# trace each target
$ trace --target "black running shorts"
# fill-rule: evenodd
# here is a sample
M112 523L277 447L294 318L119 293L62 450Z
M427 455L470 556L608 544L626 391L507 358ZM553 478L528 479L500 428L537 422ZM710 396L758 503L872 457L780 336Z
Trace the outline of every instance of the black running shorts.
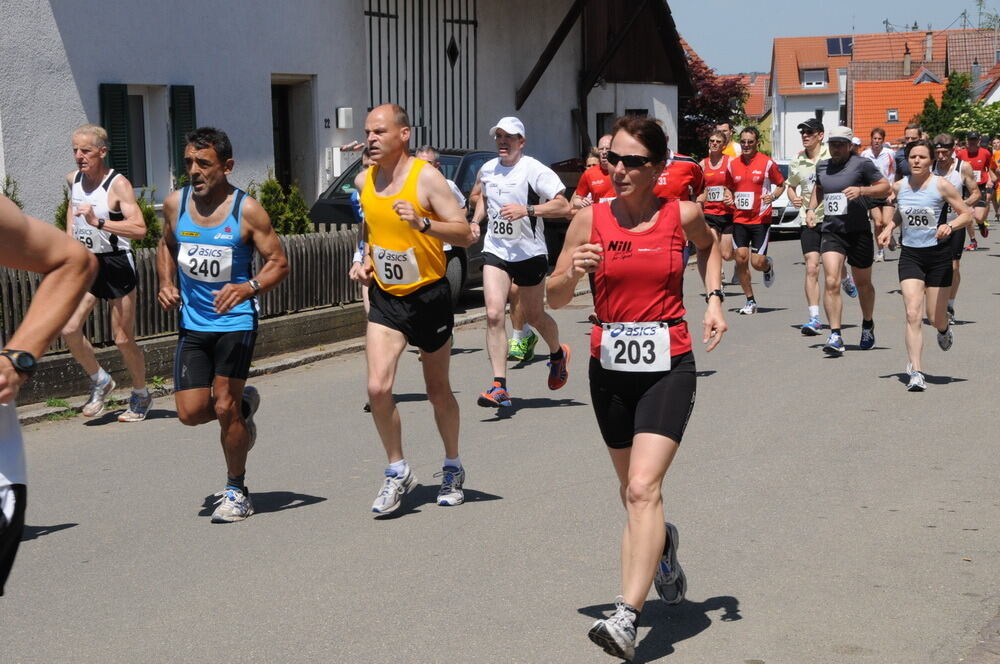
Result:
M986 184L979 184L980 194L980 198L973 205L974 208L988 208L992 192L988 191Z
M25 522L26 496L26 486L22 484L15 484L7 487L0 488L0 506L6 500L14 500L14 507L11 520L7 521L2 510L0 510L0 596L4 595L4 587L15 559L23 533Z
M89 292L99 299L109 300L118 299L125 296L136 288L138 280L131 251L122 250L111 253L96 254L98 265L98 272Z
M960 229L952 232L949 239L949 245L951 249L951 256L953 260L961 260L964 253L964 249L967 237L966 230L964 227Z
M866 231L848 232L825 231L821 232L821 253L834 252L847 256L847 264L860 269L870 268L874 261L874 239L871 230Z
M531 287L542 283L548 271L548 260L546 255L535 256L521 261L506 261L491 253L483 252L484 264L499 268L507 273L515 285L523 287Z
M705 214L704 216L708 226L717 232L721 235L726 234L732 234L734 224L732 219L732 215L719 215Z
M370 311L368 317L369 322L381 325L402 333L406 338L408 343L427 352L438 351L451 337L454 321L450 289L447 279L441 279L406 295L397 296L384 292L374 280L369 288Z
M733 228L733 239L737 248L749 247L754 254L766 255L769 236L770 224L744 224L734 223Z
M665 436L680 444L695 402L696 380L695 360L692 351L671 358L671 372L622 372L603 369L599 359L591 357L589 368L590 389L593 406L600 430L607 446L616 449L631 448L635 434L652 433Z
M223 377L241 380L247 379L257 336L257 329L252 330L225 332L206 332L181 329L175 354L174 375L175 391L212 387L215 377Z
M907 279L916 279L924 282L926 287L934 287L951 288L953 276L952 254L950 244L946 242L933 247L922 248L902 247L898 264L898 275L901 282Z
M801 227L800 244L803 255L810 253L820 253L821 249L821 232L818 224L813 227L803 224Z

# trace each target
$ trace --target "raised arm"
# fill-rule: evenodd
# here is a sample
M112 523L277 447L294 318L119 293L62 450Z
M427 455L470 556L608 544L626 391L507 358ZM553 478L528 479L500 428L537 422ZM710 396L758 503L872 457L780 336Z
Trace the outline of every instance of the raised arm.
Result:
M593 207L587 207L582 209L575 215L568 228L560 255L552 274L546 282L546 294L548 306L554 309L561 308L570 302L574 295L576 285L581 277L596 270L602 259L603 246L591 242Z
M394 206L401 218L414 228L455 246L468 247L474 242L475 238L463 210L458 205L454 195L442 173L434 168L423 168L418 177L418 185L422 205L433 212L437 219L433 220L418 219L411 204L405 201L397 200Z
M159 286L157 300L162 307L167 310L180 306L181 298L177 283L177 265L176 261L177 249L175 234L181 191L175 191L169 195L164 202L163 209L164 220L161 237L157 247L156 260L156 267Z
M106 220L102 229L131 240L142 239L148 232L142 212L137 202L134 190L130 182L124 177L115 177L112 184L109 199L109 208L117 207L125 218L120 221Z
M680 202L680 208L682 227L687 238L696 245L698 256L698 267L708 299L706 312L703 323L703 344L706 344L706 351L711 351L718 345L728 327L725 321L722 308L722 298L712 293L721 292L721 282L722 260L720 250L709 229L699 206L690 202Z

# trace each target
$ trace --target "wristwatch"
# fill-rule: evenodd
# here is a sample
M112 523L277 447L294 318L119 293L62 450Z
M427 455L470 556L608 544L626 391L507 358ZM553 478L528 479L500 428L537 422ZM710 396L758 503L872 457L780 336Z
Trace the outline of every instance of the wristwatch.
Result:
M33 374L37 366L37 360L30 352L11 349L5 349L0 351L0 355L7 357L9 359L15 370L29 377Z
M106 222L103 218L99 218L97 223L97 227L98 231L103 229Z
M426 233L431 227L431 220L426 217L422 218L423 225L419 232Z
M535 215L535 209L534 205L527 205L526 208L526 212L528 217L534 217Z
M725 298L723 291L719 289L717 289L710 292L705 295L705 299L706 303L709 302L710 297L714 295L720 298L720 302L723 302Z
M247 282L251 287L255 294L260 292L261 287L259 283L256 279L251 279Z

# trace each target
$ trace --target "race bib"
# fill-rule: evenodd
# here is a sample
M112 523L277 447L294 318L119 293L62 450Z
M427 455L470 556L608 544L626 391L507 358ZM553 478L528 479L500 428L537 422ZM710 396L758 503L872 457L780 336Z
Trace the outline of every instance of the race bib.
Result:
M604 369L626 372L668 372L671 367L669 326L665 323L657 322L636 322L632 323L606 323L602 325L601 356L601 364Z
M734 195L736 209L741 210L753 210L754 196L753 192L735 192Z
M521 234L522 224L521 219L511 221L505 220L498 215L490 219L489 231L494 238L513 240L520 238Z
M906 226L913 228L929 228L933 222L936 227L936 220L934 220L934 212L932 208L922 207L908 207L901 210L901 215Z
M182 242L180 246L178 261L179 266L183 273L189 277L198 281L214 283L231 281L233 252L232 247Z
M974 179L977 183L980 181L981 175L982 172L979 170L975 170L973 171Z
M844 193L824 193L824 215L841 215L846 214L848 206L848 199Z
M706 189L706 202L720 202L724 200L724 187L720 186L711 186Z
M378 273L379 281L384 284L405 285L417 282L421 278L414 248L409 248L404 251L393 251L372 244L372 256L375 269Z
M74 225L74 237L86 247L90 251L94 253L106 253L114 250L104 233L89 224L76 222Z

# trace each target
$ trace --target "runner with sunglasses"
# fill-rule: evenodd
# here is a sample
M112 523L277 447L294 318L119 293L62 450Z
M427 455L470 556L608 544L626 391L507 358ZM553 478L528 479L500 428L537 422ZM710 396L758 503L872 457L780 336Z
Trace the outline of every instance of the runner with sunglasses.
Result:
M733 237L736 247L737 272L747 303L738 311L743 316L757 313L757 304L752 287L749 266L763 273L764 287L770 287L774 280L773 260L766 255L768 243L771 217L771 204L785 190L784 179L776 163L767 155L758 151L759 132L754 126L744 128L740 135L741 156L729 161L729 169L734 185Z
M840 295L840 277L845 261L851 266L854 279L858 289L862 315L862 330L859 349L870 350L875 344L873 316L875 293L871 280L871 267L874 261L874 243L866 200L870 198L884 198L890 191L889 185L872 161L851 153L853 133L849 127L838 126L831 129L827 136L831 158L819 162L816 173L817 179L806 214L806 222L811 227L821 226L821 254L825 275L824 304L831 331L823 350L828 355L841 356L845 349L841 333L842 301ZM824 213L821 225L816 212L822 204Z
M954 156L954 138L949 134L943 133L934 138L935 161L933 165L933 174L947 179L963 197L965 204L971 208L981 198L981 192L970 163L962 161ZM960 262L963 255L966 237L966 231L964 227L952 229L949 238L949 244L951 248L952 268L953 275L948 297L946 311L950 323L954 322L955 311L954 306L960 282Z
M953 344L953 336L946 313L946 293L952 282L952 251L949 238L953 232L972 223L973 212L947 177L932 174L933 146L923 139L908 144L905 153L912 175L894 184L898 206L892 225L883 230L879 238L880 245L886 244L894 228L900 225L902 249L898 265L900 285L906 313L905 339L908 358L908 391L922 391L927 388L921 362L923 343L923 322L925 310L932 326L938 331L937 339L940 349L947 352ZM947 205L959 214L952 221L947 221Z
M700 164L704 177L705 190L696 198L702 206L703 213L719 249L723 261L730 261L734 260L732 207L733 201L732 191L734 185L728 168L730 157L723 153L723 149L726 144L726 136L722 131L716 130L711 133L708 140L708 155Z
M651 118L625 117L617 121L609 159L618 196L614 201L585 208L572 221L559 259L547 286L548 304L557 309L571 302L578 279L588 274L592 284L595 312L592 320L589 376L592 400L599 427L620 483L619 496L629 514L622 541L622 590L612 617L594 622L588 637L612 656L630 659L634 656L636 629L651 583L666 604L679 604L684 598L687 581L677 561L678 534L676 527L663 521L662 481L677 451L694 404L696 378L694 357L682 297L684 247L688 239L697 245L699 270L709 295L701 337L709 352L718 344L727 328L722 311L721 257L698 204L658 198L654 187L669 152L661 127Z

